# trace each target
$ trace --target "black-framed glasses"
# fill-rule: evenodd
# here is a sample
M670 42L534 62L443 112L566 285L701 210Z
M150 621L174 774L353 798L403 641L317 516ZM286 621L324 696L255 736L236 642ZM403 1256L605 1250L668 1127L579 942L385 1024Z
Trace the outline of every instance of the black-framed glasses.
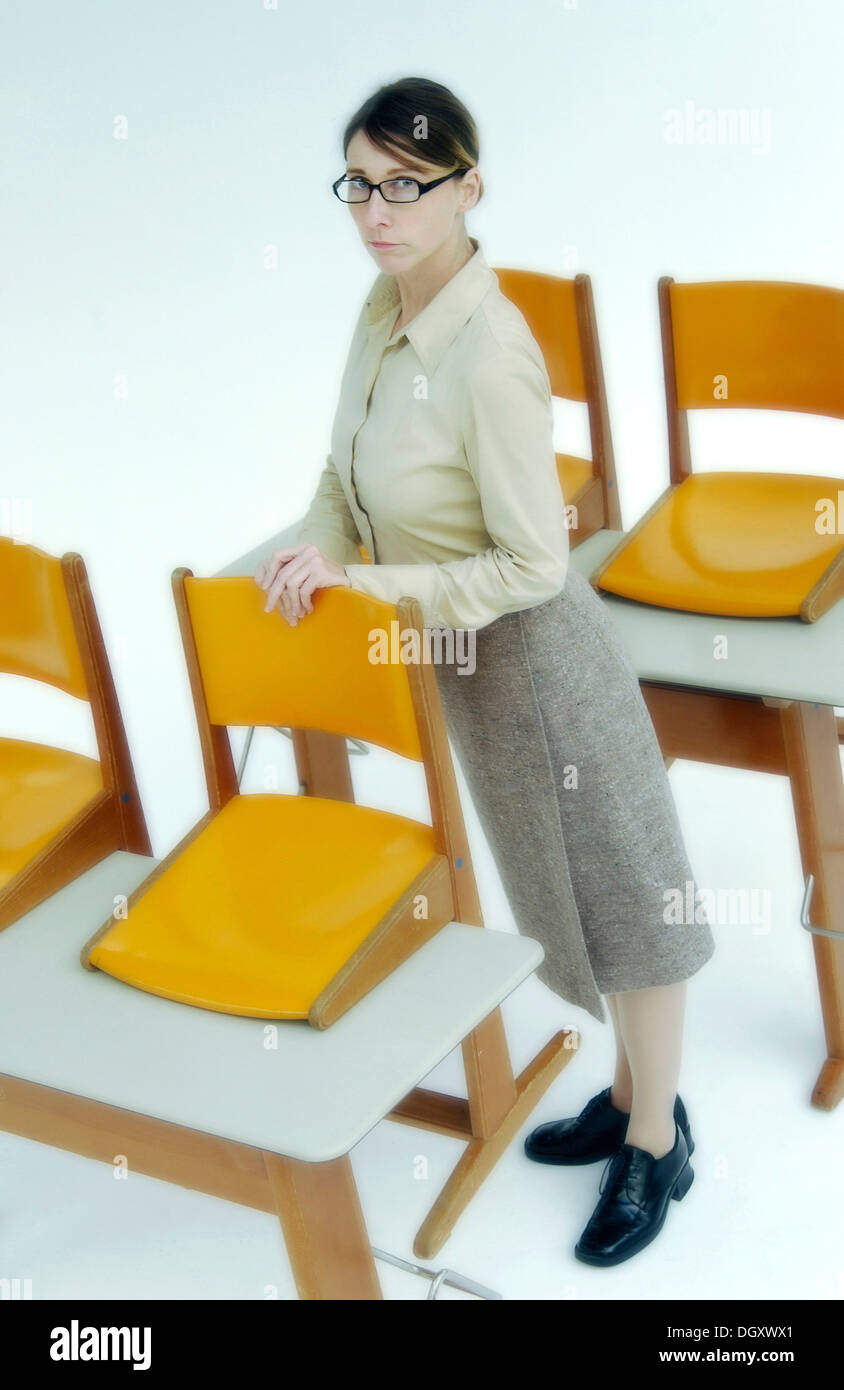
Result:
M374 184L360 176L343 176L332 185L335 195L345 203L363 203L369 200L372 190L377 188L386 201L398 203L417 201L421 196L444 182L468 171L467 167L458 169L449 174L425 183L409 177L394 178Z

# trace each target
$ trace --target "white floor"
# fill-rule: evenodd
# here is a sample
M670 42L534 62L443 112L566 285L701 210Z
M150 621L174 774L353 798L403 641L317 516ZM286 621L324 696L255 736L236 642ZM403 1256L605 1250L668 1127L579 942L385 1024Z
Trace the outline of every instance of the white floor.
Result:
M574 1114L611 1079L614 1053L612 1030L566 1004L533 978L505 1002L504 1013L514 1066L519 1071L558 1027L575 1025L583 1045L472 1202L432 1267L451 1266L512 1299L840 1299L844 1294L844 1212L840 1184L844 1146L844 1105L831 1114L812 1108L809 1097L825 1052L810 936L798 925L802 883L788 784L781 778L677 762L669 772L699 885L769 893L769 929L725 921L716 924L717 954L690 983L682 1086L696 1144L693 1187L682 1203L671 1203L667 1223L653 1245L616 1269L596 1270L575 1261L572 1249L593 1208L605 1162L566 1171L531 1164L522 1153L522 1135L543 1120ZM110 1167L0 1132L0 1279L29 1279L33 1299L291 1299L297 1296L275 1218L135 1174L117 1181ZM353 1151L353 1165L373 1245L411 1260L412 1237L462 1150L459 1142L385 1121ZM513 922L488 850L460 779L475 863L488 925L505 928ZM354 759L356 797L373 802L391 783L384 754ZM385 1298L425 1299L427 1282L378 1262ZM425 1082L464 1095L459 1050ZM441 1299L471 1297L444 1286ZM401 810L414 815L403 793Z

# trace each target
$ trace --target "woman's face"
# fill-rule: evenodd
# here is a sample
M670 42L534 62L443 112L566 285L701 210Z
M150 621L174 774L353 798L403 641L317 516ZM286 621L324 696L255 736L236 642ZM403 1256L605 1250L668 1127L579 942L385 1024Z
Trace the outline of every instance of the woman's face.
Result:
M347 204L368 252L381 269L391 274L403 274L435 252L450 236L460 215L476 202L479 188L479 173L474 169L469 173L444 182L415 201L403 204L385 201L378 190L373 190L367 202ZM447 170L425 163L422 157L424 142L420 140L420 154L415 159L408 155L386 153L373 144L363 131L357 131L350 141L347 152L346 174L362 176L374 185L388 178L412 177L423 183L442 176Z

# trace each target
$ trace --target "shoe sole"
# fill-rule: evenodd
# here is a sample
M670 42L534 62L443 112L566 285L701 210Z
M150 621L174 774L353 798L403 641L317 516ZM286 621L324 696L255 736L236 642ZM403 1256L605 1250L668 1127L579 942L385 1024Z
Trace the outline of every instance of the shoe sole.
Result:
M590 1164L611 1156L616 1151L618 1144L612 1148L600 1153L594 1153L586 1157L577 1157L545 1155L539 1155L525 1150L525 1155L534 1162L557 1166L581 1166Z
M586 1157L546 1154L537 1154L528 1149L526 1139L524 1147L525 1156L535 1162L558 1166L581 1166L596 1162L611 1156L619 1148L618 1144L599 1153L594 1153ZM694 1151L695 1145L689 1130L683 1130L690 1158Z
M576 1246L574 1252L577 1259L588 1264L601 1267L612 1266L623 1262L647 1247L661 1231L666 1219L670 1199L681 1201L691 1186L694 1179L694 1173L688 1160L675 1181L669 1196L666 1200L658 1223L642 1236L622 1251L605 1256L583 1252Z

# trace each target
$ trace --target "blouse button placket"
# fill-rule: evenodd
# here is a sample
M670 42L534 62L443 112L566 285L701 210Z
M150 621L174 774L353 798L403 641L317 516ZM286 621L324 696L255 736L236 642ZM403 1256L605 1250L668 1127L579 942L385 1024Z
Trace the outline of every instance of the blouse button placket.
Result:
M376 544L374 532L369 514L361 502L357 489L354 472L355 454L355 448L359 432L368 417L370 403L375 384L386 352L392 349L397 345L386 343L378 358L367 386L366 393L364 416L352 439L350 461L350 480L358 508L366 516L369 527L373 545L372 561L377 564Z

